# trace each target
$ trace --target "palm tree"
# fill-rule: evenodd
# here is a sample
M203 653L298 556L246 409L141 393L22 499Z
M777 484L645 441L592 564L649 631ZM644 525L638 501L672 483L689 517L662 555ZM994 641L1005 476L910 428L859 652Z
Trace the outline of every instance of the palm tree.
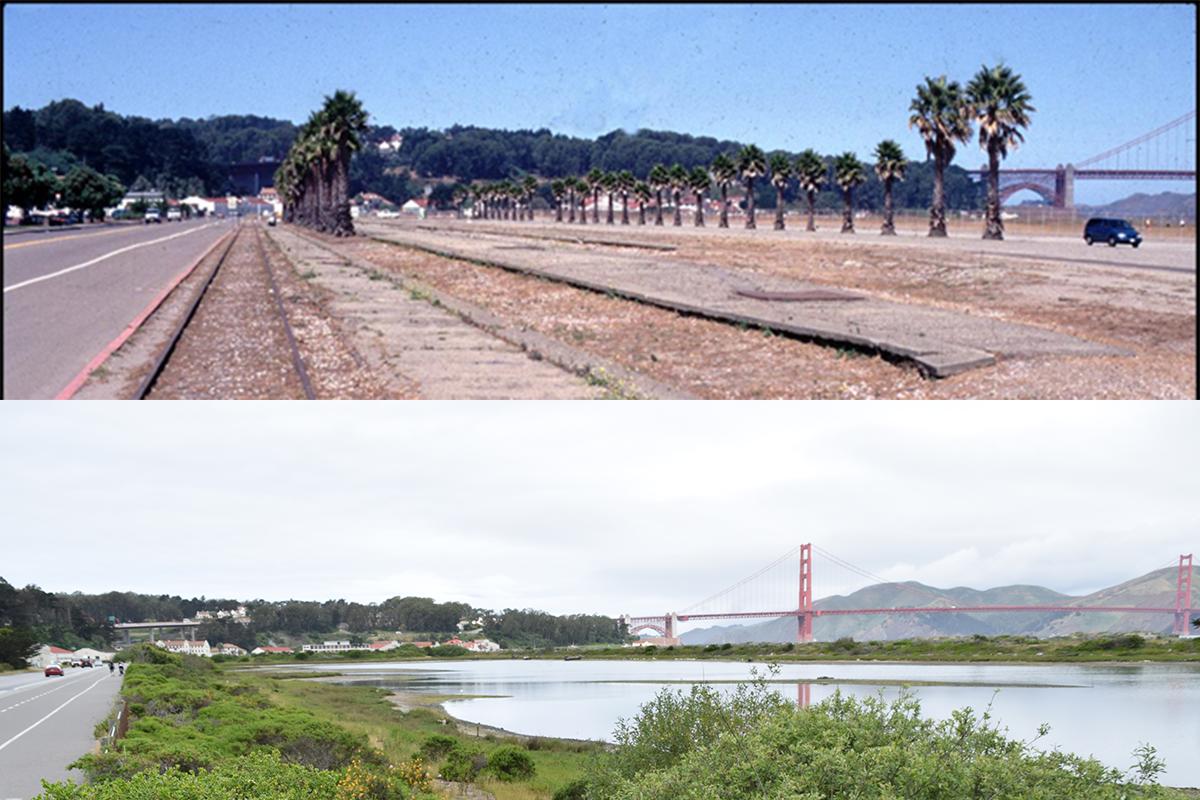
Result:
M621 225L629 225L628 202L629 194L633 191L637 183L635 178L630 170L623 170L617 174L617 187L622 199L623 206L622 212Z
M694 226L705 227L703 212L704 198L710 187L711 179L706 169L700 165L693 168L689 175L689 185L695 196L696 204L696 209L694 217Z
M959 84L946 79L944 75L935 80L926 76L925 85L917 85L917 95L911 102L909 126L917 128L925 141L927 153L934 157L934 185L930 216L929 237L946 237L945 213L944 170L955 154L955 142L966 142L971 136L971 110Z
M522 185L523 193L526 203L526 212L529 221L534 221L534 210L533 203L536 192L538 188L538 181L533 175L527 175L524 179Z
M796 177L799 181L800 187L806 194L808 213L807 231L815 231L815 197L828 178L828 170L824 160L811 148L803 151L798 157L794 165Z
M645 212L645 207L651 198L653 193L650 187L646 182L639 181L635 183L634 192L639 202L639 216L638 225L646 225Z
M578 185L578 180L573 176L569 176L564 182L568 197L568 223L575 223L576 219L576 192Z
M605 172L602 181L602 186L606 193L608 202L606 224L610 225L614 224L614 197L617 191L617 174L613 172Z
M722 153L717 155L711 166L712 175L721 192L721 208L719 224L719 228L728 228L728 212L729 208L728 193L728 187L737 177L737 166L728 155Z
M756 225L753 186L754 179L766 174L766 161L765 154L756 145L747 145L738 153L737 165L747 190L747 220L745 225L746 229L755 229Z
M1003 222L1000 215L998 179L999 160L1007 156L1009 149L1015 149L1024 139L1019 129L1030 125L1030 113L1037 110L1030 104L1031 98L1019 76L1002 63L992 68L982 67L966 88L966 96L975 120L979 125L979 143L988 155L987 203L984 239L1003 239Z
M776 153L771 156L770 163L771 181L776 190L776 213L774 230L785 230L784 211L784 193L791 176L791 167L788 157L782 153Z
M593 224L599 224L599 209L598 205L599 193L602 186L605 173L598 168L594 167L587 173L585 179L592 192L593 206Z
M895 235L892 186L894 181L904 179L907 163L900 145L892 140L883 140L878 144L874 154L876 159L875 170L877 176L883 184L884 190L884 220L881 231L881 235Z
M555 202L555 208L556 214L555 221L559 223L563 222L563 211L562 202L567 190L564 179L555 179L551 181L551 189Z
M689 184L689 176L687 171L681 164L677 163L672 166L668 172L674 205L674 215L673 226L682 226L681 207L681 198L682 192Z
M367 132L367 114L353 92L338 90L331 96L327 96L323 109L325 148L332 161L334 176L329 204L331 211L330 225L335 236L354 236L354 230L349 208L348 187L349 182L348 175L351 154L361 148L361 136Z
M836 181L843 191L845 203L844 207L842 233L854 233L853 208L853 193L854 187L866 181L867 177L864 166L852 152L847 152L835 158L835 177Z
M655 225L659 226L663 225L662 211L663 203L662 193L664 189L670 185L670 176L666 167L661 164L656 164L650 171L648 177L648 182L656 194L656 212Z

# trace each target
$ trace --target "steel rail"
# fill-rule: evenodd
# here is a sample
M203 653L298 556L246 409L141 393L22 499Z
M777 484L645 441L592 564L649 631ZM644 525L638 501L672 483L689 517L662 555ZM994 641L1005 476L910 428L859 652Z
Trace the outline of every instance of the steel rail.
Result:
M279 289L270 265L270 261L262 242L262 234L256 225L255 232L255 243L269 281L290 347L293 364L300 378L307 399L312 400L317 398L306 369L284 307Z

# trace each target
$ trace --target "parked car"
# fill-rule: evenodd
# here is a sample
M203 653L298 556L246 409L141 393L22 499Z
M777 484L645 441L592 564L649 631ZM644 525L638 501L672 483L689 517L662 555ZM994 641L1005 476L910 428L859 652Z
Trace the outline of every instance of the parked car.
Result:
M91 659L84 659L80 662L82 667L93 668L93 663Z
M376 217L382 219L391 219L400 217L400 213L394 210L384 209L376 212Z
M44 674L46 677L55 676L63 676L62 668L57 664L50 664L45 667Z
M147 209L144 216L144 224L157 223L161 224L162 221L159 209L155 208Z
M1107 242L1110 247L1114 247L1118 244L1129 244L1136 249L1140 245L1142 238L1136 230L1127 220L1110 218L1093 218L1088 220L1085 226L1084 239L1089 246L1098 241Z
M182 211L178 208L169 208L166 217L167 221L182 221Z

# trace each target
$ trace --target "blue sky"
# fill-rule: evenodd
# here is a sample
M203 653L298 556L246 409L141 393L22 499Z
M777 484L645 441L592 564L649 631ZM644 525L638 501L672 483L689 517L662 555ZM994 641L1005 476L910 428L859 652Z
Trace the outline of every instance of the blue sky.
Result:
M356 90L377 123L442 128L457 123L509 128L540 128L589 137L620 128L650 127L755 142L767 149L870 152L881 138L896 138L912 158L924 157L921 141L907 126L908 105L922 76L945 74L965 82L983 64L1004 60L1025 78L1037 110L1025 145L1010 156L1008 166L1046 166L1087 158L1180 116L1195 107L1196 11L1191 5L1094 5L683 6L265 5L172 6L168 5L4 6L4 105L38 106L65 96L152 118L247 113L301 120L336 87ZM1194 184L1092 184L1079 186L1079 200L1088 203L1138 190L1194 191ZM976 168L984 157L974 143L961 149L955 163ZM1194 149L1194 123L1171 151Z

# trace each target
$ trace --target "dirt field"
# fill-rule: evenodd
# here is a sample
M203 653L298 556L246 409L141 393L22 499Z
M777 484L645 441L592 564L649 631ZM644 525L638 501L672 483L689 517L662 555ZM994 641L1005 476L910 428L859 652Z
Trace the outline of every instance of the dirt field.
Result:
M941 241L914 236L886 238L865 231L851 238L827 231L804 234L802 221L783 233L771 231L769 215L758 231L655 227L435 220L386 223L435 229L449 243L471 231L516 234L546 253L630 252L661 259L664 265L680 261L721 266L749 275L789 277L903 303L940 308L1032 325L1119 348L1129 355L1008 357L995 364L941 380L924 379L914 368L849 348L817 344L691 316L519 274L360 237L326 241L384 269L411 276L506 319L705 398L1192 398L1195 394L1195 292L1194 245L1148 242L1140 250L1091 248L1073 240L1013 236L1000 244L956 237ZM565 236L675 247L666 251L558 241ZM360 226L364 234L380 227L369 222Z

